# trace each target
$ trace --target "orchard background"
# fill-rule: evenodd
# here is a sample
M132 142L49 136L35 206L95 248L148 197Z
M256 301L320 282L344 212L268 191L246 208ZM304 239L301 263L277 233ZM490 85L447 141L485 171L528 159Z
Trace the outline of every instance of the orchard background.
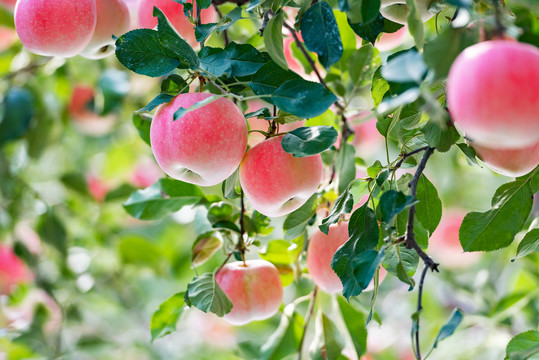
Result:
M536 198L539 187L539 9L536 0L406 0L253 1L115 0L18 0L0 1L0 359L426 359L539 359L539 206ZM280 276L268 282L254 281L239 296L250 301L243 316L231 315L241 306L228 288L241 283L238 276L224 282L226 264L235 264L240 272L259 263ZM166 157L182 144L189 158L209 160L196 172ZM186 118L194 124L188 132L177 130ZM272 306L256 316L254 308L272 302Z

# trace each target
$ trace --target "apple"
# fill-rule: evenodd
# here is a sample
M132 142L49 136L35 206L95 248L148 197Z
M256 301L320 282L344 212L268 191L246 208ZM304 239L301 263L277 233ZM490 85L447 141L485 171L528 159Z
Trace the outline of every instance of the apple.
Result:
M138 10L138 18L139 26L143 28L155 28L158 22L157 18L153 16L153 8L156 7L162 11L177 31L191 46L195 47L197 44L194 31L194 26L184 14L182 5L172 0L140 0ZM216 14L214 9L210 7L201 11L202 24L215 22L216 18ZM193 1L187 1L190 3Z
M435 261L440 263L442 267L457 269L458 268L466 268L477 262L481 253L473 252L463 252L459 239L459 230L465 215L464 211L456 210L448 210L443 213L441 220L437 228L433 233L429 240L428 252L433 257Z
M234 173L241 161L247 146L247 127L245 119L240 109L231 101L225 98L221 98L187 113L180 118L174 121L174 113L181 107L185 109L198 102L208 98L213 95L206 93L188 93L178 95L168 104L161 105L154 115L150 130L150 135L152 150L158 164L165 173L176 179L203 186L211 186L220 183Z
M14 253L13 249L5 244L0 244L0 295L9 295L13 290L16 285L33 281L33 275L22 260Z
M130 30L131 20L129 10L124 0L96 0L97 10L97 23L92 37L89 43L80 55L90 59L99 59L111 55L115 49L115 41L113 35L118 37Z
M524 175L533 170L539 163L539 141L533 145L520 149L501 149L497 148L493 149L478 145L472 144L473 147L481 160L492 170L500 174L511 177L516 177Z
M109 190L109 187L106 182L94 175L90 174L86 176L86 180L89 194L93 197L95 201L100 202L100 203L104 201L107 194Z
M455 125L459 131L475 144L493 149L508 148L522 148L534 145L539 139L539 117L537 113L539 106L539 51L534 45L502 40L494 40L476 44L465 49L457 58L451 67L447 83L447 103Z
M16 32L11 28L2 26L0 26L0 52L5 50L9 48L10 46L16 42L17 38Z
M112 114L105 116L98 115L94 110L95 91L93 87L88 85L80 84L74 86L70 101L68 105L68 113L70 117L74 122L74 127L83 134L94 136L101 136L110 132L116 121L116 117Z
M402 44L406 38L408 33L408 29L406 25L395 32L391 33L382 33L376 42L375 46L379 51L383 52L392 50L396 48Z
M351 144L356 148L357 157L358 156L365 158L373 155L384 146L385 139L379 132L376 126L377 122L376 116L370 111L363 111L358 114L349 118L349 122L350 126L354 132L354 137Z
M29 51L39 55L49 56L72 57L82 52L92 37L97 21L97 10L95 0L54 0L18 0L15 10L15 27L21 42Z
M15 8L17 0L0 0L0 6L2 6L7 9L11 11L13 11Z
M320 155L297 158L283 150L281 143L283 135L269 138L247 151L240 165L239 174L240 183L243 189L246 198L254 209L269 217L276 217L285 215L297 209L307 201L316 191L322 180L323 170L323 163Z
M256 260L239 261L227 264L216 274L216 281L230 299L233 305L231 312L222 317L230 323L234 325L243 325L254 320L264 320L274 315L278 310L282 302L283 294L283 290L279 274L277 268L268 261L258 259Z
M131 183L135 186L141 188L145 188L150 186L162 177L163 177L163 172L155 162L151 159L144 159L137 164L131 176Z
M407 18L409 13L409 9L406 4L406 0L381 0L380 13L386 18L397 23L402 24L407 24ZM422 21L425 22L434 16L435 14L428 11L430 6L436 0L416 0L417 9L420 15Z

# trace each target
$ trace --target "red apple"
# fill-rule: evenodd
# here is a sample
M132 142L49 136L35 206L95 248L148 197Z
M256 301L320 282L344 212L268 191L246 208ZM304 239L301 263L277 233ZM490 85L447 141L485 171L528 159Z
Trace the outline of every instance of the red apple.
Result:
M80 53L88 44L93 34L97 19L97 12L95 0L54 0L18 0L15 12L15 26L19 37L24 46L30 51L39 55L50 56L72 57Z
M16 42L17 38L16 32L11 28L0 26L0 52L5 50L9 48L12 44Z
M397 23L403 24L407 24L407 19L409 12L409 10L405 0L382 0L381 2L380 13L386 18ZM416 0L417 9L421 18L424 23L436 14L428 11L430 6L435 0Z
M247 144L247 125L241 110L231 101L225 98L220 98L200 108L190 111L177 120L173 120L175 112L181 107L185 109L198 102L203 100L213 95L206 93L188 93L178 95L168 104L159 107L153 118L150 131L152 150L157 161L162 170L170 176L176 179L203 186L209 186L218 184L230 176L238 167L245 152Z
M139 26L143 28L153 28L157 25L158 21L156 17L153 17L153 8L156 7L162 11L181 36L193 47L197 44L194 31L194 26L184 14L182 5L172 0L139 0L138 16ZM201 11L202 21L203 24L208 23L215 22L216 18L216 14L212 7Z
M268 139L250 149L245 155L241 163L239 173L240 182L246 198L254 209L267 216L276 217L287 214L297 209L307 201L316 191L322 180L323 167L322 160L320 155L297 158L284 151L281 145L282 135Z
M513 41L495 40L480 43L469 47L460 54L452 65L447 82L447 100L449 109L456 127L465 136L476 144L492 148L520 148L531 146L539 141L539 117L537 113L539 106L539 50L534 46Z
M68 113L72 120L74 120L74 127L83 134L94 136L101 136L109 133L115 123L116 118L112 114L105 116L99 116L94 110L95 91L93 87L83 84L79 84L74 87L68 108Z
M434 260L440 263L442 267L453 268L465 268L477 262L481 253L471 252L463 252L459 239L459 230L465 215L463 212L455 210L445 211L437 228L433 233L429 240L428 252L433 256Z
M111 55L115 49L115 41L113 35L117 37L129 31L131 20L129 10L124 0L96 0L97 10L97 23L92 37L89 43L80 55L90 59L99 59Z
M11 247L4 244L0 244L0 295L9 295L13 290L16 285L33 281L33 275L22 260L15 254Z
M405 26L395 32L391 33L382 33L376 42L375 46L379 51L383 52L392 50L396 48L402 44L406 38L408 33L408 29L407 26Z
M17 0L0 0L0 6L2 6L7 9L11 11L12 11L16 8L15 7Z
M492 149L478 145L472 144L473 147L480 158L486 165L494 171L500 174L511 177L516 177L524 175L533 170L539 163L539 141L532 146L516 149Z
M234 325L243 325L254 320L264 320L274 315L278 310L282 302L283 294L283 289L277 268L269 262L259 259L257 260L247 260L245 263L241 261L227 264L216 274L216 281L230 299L233 304L233 310L224 316L225 320Z
M93 198L98 202L103 202L109 190L109 186L107 185L105 181L94 175L88 175L86 178L87 185L88 187L88 191Z

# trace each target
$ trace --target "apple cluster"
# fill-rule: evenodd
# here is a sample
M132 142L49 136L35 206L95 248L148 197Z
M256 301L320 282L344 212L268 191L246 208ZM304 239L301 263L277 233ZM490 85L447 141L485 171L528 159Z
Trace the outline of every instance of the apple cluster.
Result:
M509 176L521 176L533 170L539 162L539 49L532 45L508 40L490 40L468 47L457 58L451 68L447 83L447 103L455 126L468 141L485 164L498 173Z

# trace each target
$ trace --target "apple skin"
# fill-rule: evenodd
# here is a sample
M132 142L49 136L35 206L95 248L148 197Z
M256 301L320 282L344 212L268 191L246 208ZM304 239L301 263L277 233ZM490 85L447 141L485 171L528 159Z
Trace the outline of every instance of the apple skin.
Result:
M169 104L161 105L154 115L150 130L150 135L152 150L159 165L164 172L175 179L203 186L211 186L220 183L234 173L241 161L247 146L247 127L245 119L239 108L231 100L220 98L202 107L187 113L178 120L173 121L174 113L181 107L185 109L198 102L203 100L213 95L206 93L188 93L176 96Z
M39 55L50 56L71 57L81 53L90 41L97 23L97 12L95 0L54 0L18 0L15 11L15 27L21 42L29 51Z
M255 320L264 320L276 314L282 302L283 294L283 289L277 268L268 261L258 259L256 260L248 260L245 262L239 261L227 264L216 274L216 281L233 303L233 309L222 318L233 325L243 325Z
M539 107L539 50L532 45L504 40L494 40L480 43L469 47L460 54L451 67L447 83L447 103L455 125L460 132L475 144L497 149L504 148L523 148L535 144L539 139L539 117L536 112Z
M165 15L177 31L190 45L194 47L198 44L195 37L194 26L184 14L182 5L172 0L139 0L138 17L139 26L143 28L154 28L157 26L158 22L157 18L153 16L153 8L156 7L160 9ZM201 10L202 24L215 22L216 16L215 10L211 7L210 8Z
M533 170L539 163L539 140L537 143L531 146L520 149L493 149L473 144L472 145L479 157L489 168L498 173L510 177L516 177L524 175Z
M0 244L0 295L7 295L11 294L13 287L19 284L26 283L33 281L33 275L22 260L18 257L17 257L12 248L4 244Z
M114 53L115 49L115 41L111 36L119 37L130 30L131 22L130 13L126 3L122 0L96 0L97 10L97 21L94 33L89 43L80 55L89 59L100 59L108 56Z
M246 198L254 209L269 217L276 217L285 215L297 209L307 201L316 191L322 180L323 170L323 163L320 155L297 158L283 150L281 143L283 136L278 136L267 139L249 150L245 155L240 165L239 174L240 183L243 189Z
M408 29L406 25L395 32L391 33L382 33L375 44L375 46L379 51L383 52L392 50L403 44L403 43L406 38L408 33Z
M408 6L406 4L406 0L381 0L380 13L386 18L397 23L406 25L409 12ZM433 1L434 0L416 0L416 5L422 21L425 22L431 18L436 14L430 13L428 10Z

